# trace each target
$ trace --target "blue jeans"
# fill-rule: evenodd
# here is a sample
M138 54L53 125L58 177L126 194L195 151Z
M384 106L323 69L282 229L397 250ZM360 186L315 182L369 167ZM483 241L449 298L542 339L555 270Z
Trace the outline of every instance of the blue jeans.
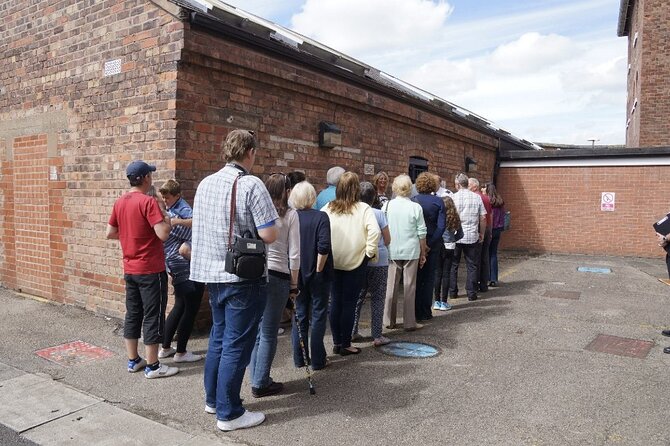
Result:
M323 338L325 334L328 309L330 282L323 279L323 274L318 272L309 283L302 285L300 294L296 299L295 311L302 334L305 348L309 345L309 349L306 353L308 362L311 356L311 364L314 370L325 368L326 354ZM295 367L303 367L305 364L303 359L297 327L293 320L292 332L293 354ZM310 305L311 307L311 339L308 332L310 323Z
M248 365L256 337L259 323L265 307L267 295L267 284L264 278L258 280L235 283L216 283L208 284L209 297L212 315L212 326L207 354L204 367L204 383L207 406L216 407L217 419L227 421L240 417L245 411L240 398L240 392L245 370Z
M360 292L363 287L366 273L366 262L364 262L354 270L348 271L335 269L331 289L331 298L330 321L332 335L334 345L343 348L347 348L351 346L351 338L354 322L356 305Z
M492 232L492 236L491 241L489 252L490 262L490 281L494 282L498 282L498 247L503 228L494 228Z
M290 284L290 280L270 275L268 285L268 293L267 302L261 320L253 351L252 352L250 366L249 364L252 387L261 389L269 386L273 381L270 377L270 372L273 360L276 352L278 331L282 314L289 296Z

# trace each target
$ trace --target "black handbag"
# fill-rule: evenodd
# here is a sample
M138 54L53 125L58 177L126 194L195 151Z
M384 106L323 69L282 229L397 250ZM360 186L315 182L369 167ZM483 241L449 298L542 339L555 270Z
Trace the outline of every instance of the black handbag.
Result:
M233 227L235 220L237 182L242 173L234 180L232 191L229 231L229 244L225 259L225 272L236 275L243 279L252 280L261 278L265 274L266 260L266 254L265 245L263 241L247 231L241 236L235 236L233 239Z

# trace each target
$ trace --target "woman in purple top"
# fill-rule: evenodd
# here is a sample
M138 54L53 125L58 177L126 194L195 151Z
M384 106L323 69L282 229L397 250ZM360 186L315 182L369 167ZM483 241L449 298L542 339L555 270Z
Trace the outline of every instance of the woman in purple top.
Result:
M505 210L504 205L504 201L501 196L497 193L496 186L492 183L488 183L486 186L486 193L490 200L492 208L492 237L489 250L490 272L490 280L488 285L494 287L498 286L498 259L497 255L498 247L501 235L504 229Z

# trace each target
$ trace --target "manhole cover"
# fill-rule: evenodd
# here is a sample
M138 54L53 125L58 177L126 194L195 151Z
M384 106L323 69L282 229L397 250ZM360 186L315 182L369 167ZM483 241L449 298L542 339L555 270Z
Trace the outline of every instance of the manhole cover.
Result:
M69 366L87 363L95 360L104 359L113 356L114 353L103 348L95 346L86 342L80 341L76 341L35 351L36 355L48 360L64 366Z
M422 343L400 342L393 342L379 348L381 352L389 355L406 358L426 358L436 356L439 352L437 348L430 345Z
M544 293L545 298L546 297L565 299L571 299L575 300L579 299L581 293L579 292L568 291L554 290L549 290Z
M580 272L586 272L602 274L609 274L612 272L610 268L587 267L586 267L579 267L576 269Z
M588 350L598 352L643 359L646 358L649 352L653 346L653 342L607 335L600 334L584 349Z

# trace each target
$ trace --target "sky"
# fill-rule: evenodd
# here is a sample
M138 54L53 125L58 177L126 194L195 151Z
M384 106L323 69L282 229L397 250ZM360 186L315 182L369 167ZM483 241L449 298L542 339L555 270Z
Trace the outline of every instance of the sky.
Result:
M533 141L567 144L590 144L589 139L597 139L596 144L625 144L627 39L616 35L620 0L342 0L223 0L234 6L291 29L479 115L521 138Z

